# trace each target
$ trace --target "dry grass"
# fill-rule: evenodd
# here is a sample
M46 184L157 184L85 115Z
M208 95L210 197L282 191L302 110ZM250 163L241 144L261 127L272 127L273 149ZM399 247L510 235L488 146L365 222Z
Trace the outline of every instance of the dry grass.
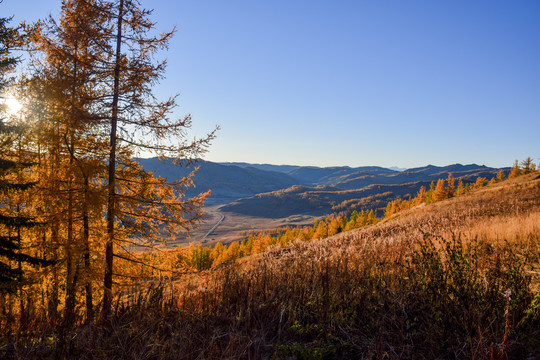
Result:
M274 248L231 265L200 274L177 285L174 295L163 286L153 287L144 292L135 292L127 301L119 302L110 324L81 326L64 333L46 327L13 337L3 336L0 348L0 358L55 358L182 359L397 359L404 358L427 359L481 359L540 358L540 293L537 288L540 276L537 270L540 263L540 181L537 173L508 182L494 185L468 195L404 212L378 225L344 233L320 241L296 242L287 248ZM54 341L62 336L61 346Z

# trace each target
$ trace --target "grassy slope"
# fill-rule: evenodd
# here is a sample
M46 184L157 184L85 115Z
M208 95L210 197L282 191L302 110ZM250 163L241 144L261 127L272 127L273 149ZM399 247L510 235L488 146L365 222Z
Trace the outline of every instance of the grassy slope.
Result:
M464 358L491 359L540 357L540 174L536 173L485 188L467 195L403 212L375 226L343 233L331 238L310 242L298 242L286 249L276 248L214 271L198 275L175 290L175 297L162 288L151 289L128 304L118 307L111 327L91 326L80 327L70 334L70 345L61 350L64 356L82 358L114 357L147 359L154 358L218 359L257 358L339 359L344 358ZM31 357L52 357L54 353L50 345L42 341L24 346L19 342L15 356ZM0 351L0 358L14 348L9 346Z

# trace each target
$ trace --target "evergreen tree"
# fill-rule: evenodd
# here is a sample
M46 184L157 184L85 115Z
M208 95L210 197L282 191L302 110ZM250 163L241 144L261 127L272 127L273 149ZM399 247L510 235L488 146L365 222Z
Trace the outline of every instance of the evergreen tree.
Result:
M40 224L32 217L24 214L22 209L24 205L19 202L12 206L17 195L30 189L35 183L25 182L21 175L24 168L32 166L34 164L24 162L14 148L18 138L24 129L22 125L9 125L4 117L4 101L0 113L0 201L1 205L0 209L0 292L14 292L23 275L22 262L37 266L51 263L39 257L24 253L21 245L22 239L21 232ZM4 91L9 82L8 73L13 70L17 61L10 53L11 45L17 41L18 33L15 29L8 27L9 18L0 18L0 92Z

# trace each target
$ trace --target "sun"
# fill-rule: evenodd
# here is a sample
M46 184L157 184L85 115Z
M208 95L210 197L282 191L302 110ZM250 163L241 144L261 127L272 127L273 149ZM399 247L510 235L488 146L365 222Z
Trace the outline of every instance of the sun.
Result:
M12 97L8 97L4 99L4 104L6 105L6 109L8 114L13 115L17 114L22 109L22 105L16 98Z

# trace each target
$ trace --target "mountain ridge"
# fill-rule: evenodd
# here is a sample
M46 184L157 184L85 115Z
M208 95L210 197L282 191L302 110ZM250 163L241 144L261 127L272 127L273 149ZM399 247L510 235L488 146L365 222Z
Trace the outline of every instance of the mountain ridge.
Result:
M329 167L236 163L216 163L199 159L197 163L198 169L193 178L194 186L186 190L187 197L211 190L211 195L207 201L208 205L221 205L221 211L273 218L307 213L320 216L337 211L348 211L352 209L371 208L380 212L388 202L398 197L415 196L422 185L428 188L430 183L442 178L446 179L451 172L456 179L461 177L465 183L474 183L478 177L493 178L500 169L474 164L454 164L443 166L428 165L399 171L377 166L365 166L361 167L337 166ZM194 169L174 165L156 158L137 159L145 170L153 172L172 181L188 175Z

